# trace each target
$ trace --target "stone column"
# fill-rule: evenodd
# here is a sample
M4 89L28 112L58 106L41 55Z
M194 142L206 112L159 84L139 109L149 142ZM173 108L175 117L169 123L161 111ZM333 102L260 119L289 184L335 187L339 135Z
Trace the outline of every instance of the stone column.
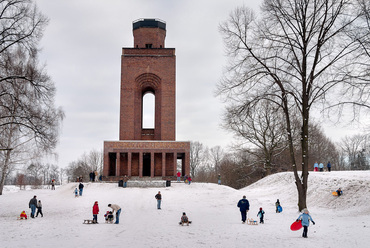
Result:
M143 152L139 152L139 176L140 178L143 177Z
M151 176L153 179L154 175L154 164L155 166L154 159L154 152L149 153L151 154L151 164L150 162L151 170Z
M164 152L162 152L162 177L165 177L166 175L166 153Z
M132 152L128 151L128 159L127 163L128 169L128 175L126 176L131 177L132 169Z
M185 173L186 175L190 175L190 154L191 153L187 152L186 151L184 159L185 161Z
M118 151L116 154L116 176L121 176L121 167L120 154Z
M104 163L103 172L103 176L109 176L110 163L109 158L109 154L108 152L104 152Z
M176 176L177 170L177 152L175 152L173 153L174 157L174 171L173 176Z

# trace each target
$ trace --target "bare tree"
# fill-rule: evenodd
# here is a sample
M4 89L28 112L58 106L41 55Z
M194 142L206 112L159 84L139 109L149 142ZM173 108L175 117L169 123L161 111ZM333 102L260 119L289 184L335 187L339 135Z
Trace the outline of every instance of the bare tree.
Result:
M358 135L350 136L345 136L340 143L342 151L343 154L347 163L346 167L351 170L365 170L369 169L369 164L368 159L369 155L367 154L368 146L367 141L369 137L366 135L356 134Z
M365 16L358 1L350 0L324 0L314 1L292 0L264 0L261 9L261 18L258 19L252 11L244 7L238 8L231 14L229 19L220 26L220 30L223 35L230 60L228 70L218 88L218 93L235 106L242 106L249 113L256 111L255 107L259 102L268 100L280 107L284 115L292 169L294 173L298 196L298 205L299 211L307 207L308 170L309 162L309 131L310 115L316 110L342 111L348 103L353 109L353 117L357 117L361 107L367 105L370 91L367 82L370 76L366 72L370 66L370 62L362 46L358 40L369 34L363 31L368 26L362 21ZM294 140L292 132L292 118L299 113L300 133L298 141ZM294 142L300 142L302 163L297 165Z
M224 120L224 128L232 131L237 139L241 141L235 146L237 150L242 150L254 156L257 163L263 164L267 174L270 174L273 164L274 156L287 149L288 145L285 132L285 122L279 107L266 100L256 104L254 112L247 112L251 110L244 108L244 105L232 105L227 108Z
M38 42L48 21L37 9L31 0L9 0L0 2L1 9L0 18L0 124L2 158L1 162L2 172L0 179L0 196L2 193L4 182L9 169L20 156L31 158L54 150L57 142L59 124L63 118L64 114L62 110L54 107L55 88L54 84L46 73L45 68L39 65L38 58Z
M203 144L197 141L190 143L190 169L191 177L194 178L195 178L197 171L197 170L202 163L202 161L204 157L205 147L204 149Z

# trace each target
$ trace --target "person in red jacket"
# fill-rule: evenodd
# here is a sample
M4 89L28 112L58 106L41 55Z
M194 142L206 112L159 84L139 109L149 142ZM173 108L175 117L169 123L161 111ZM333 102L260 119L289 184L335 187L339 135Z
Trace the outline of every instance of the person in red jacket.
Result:
M26 215L25 211L22 211L20 215L20 219L27 219L27 213Z
M97 200L94 204L93 209L93 223L97 223L95 224L99 223L97 221L97 216L99 213L99 209L98 202Z

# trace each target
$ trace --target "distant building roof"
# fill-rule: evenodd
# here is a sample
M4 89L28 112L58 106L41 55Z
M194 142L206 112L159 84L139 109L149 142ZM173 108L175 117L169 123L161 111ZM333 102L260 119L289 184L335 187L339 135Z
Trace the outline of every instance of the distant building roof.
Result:
M150 28L160 28L164 30L166 30L166 24L163 20L157 19L138 19L133 22L133 30L143 27Z

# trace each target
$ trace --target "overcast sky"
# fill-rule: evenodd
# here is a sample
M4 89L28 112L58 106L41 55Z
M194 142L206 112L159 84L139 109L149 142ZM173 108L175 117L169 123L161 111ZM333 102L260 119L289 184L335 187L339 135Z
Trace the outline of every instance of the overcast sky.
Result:
M232 141L232 136L220 128L223 105L214 93L227 60L225 56L222 38L218 30L219 24L227 19L230 12L238 6L245 5L258 11L261 0L114 0L36 0L38 7L50 20L41 43L42 50L40 59L46 63L47 70L57 88L56 105L62 107L67 117L63 122L58 149L59 158L57 164L61 167L66 167L70 162L78 159L84 153L93 149L102 150L104 140L118 140L119 134L120 63L122 47L133 47L132 21L142 18L158 18L165 21L167 31L165 48L176 48L176 89L176 114L176 141L198 141L210 147L219 145L226 148Z

